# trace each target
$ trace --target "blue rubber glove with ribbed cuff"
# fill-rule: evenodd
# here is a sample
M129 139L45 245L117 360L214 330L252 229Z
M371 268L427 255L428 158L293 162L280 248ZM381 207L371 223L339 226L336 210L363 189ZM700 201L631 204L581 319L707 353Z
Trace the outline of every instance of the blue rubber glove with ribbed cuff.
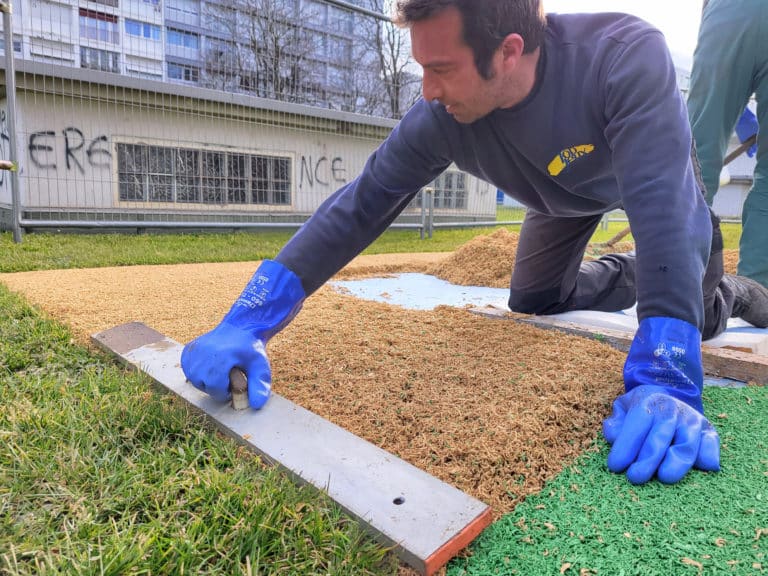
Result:
M663 317L651 317L641 321L629 352L624 368L625 393L614 401L612 415L603 422L603 434L612 447L608 457L608 468L613 472L626 472L627 479L634 484L645 483L655 476L663 483L676 483L692 468L708 471L719 471L719 437L715 429L704 416L701 396L703 385L703 372L701 354L701 335L696 327L679 319Z
M755 114L747 107L746 107L736 124L735 131L741 143L745 142L754 135L758 134L759 124ZM748 149L747 154L750 157L754 157L757 151L757 142Z
M278 262L265 260L257 270L239 297L217 327L186 345L181 354L181 367L188 380L196 387L220 401L227 401L231 398L229 377L230 371L237 366L247 375L249 405L254 409L260 409L269 398L271 387L271 370L266 351L266 345L269 339L286 326L300 310L306 296L300 280L294 273Z

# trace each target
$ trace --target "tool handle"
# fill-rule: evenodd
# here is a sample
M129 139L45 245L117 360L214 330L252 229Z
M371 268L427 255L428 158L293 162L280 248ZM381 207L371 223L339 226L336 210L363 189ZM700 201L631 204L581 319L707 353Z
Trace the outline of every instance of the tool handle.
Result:
M229 378L230 382L231 402L233 409L238 410L242 410L249 407L248 392L248 384L246 374L239 368L235 367L230 371Z
M727 165L734 160L743 153L745 152L755 144L757 140L757 134L754 134L743 143L741 144L724 158L723 165Z

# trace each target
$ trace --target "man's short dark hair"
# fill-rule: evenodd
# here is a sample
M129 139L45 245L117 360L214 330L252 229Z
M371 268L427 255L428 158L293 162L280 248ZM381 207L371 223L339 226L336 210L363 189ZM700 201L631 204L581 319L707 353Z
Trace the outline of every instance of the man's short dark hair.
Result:
M487 79L491 76L490 66L493 55L505 37L512 33L520 34L524 41L524 53L530 53L540 46L543 41L546 21L540 0L397 0L395 21L398 25L405 26L427 19L444 10L452 7L458 9L463 23L463 40L472 49L476 66L481 76Z

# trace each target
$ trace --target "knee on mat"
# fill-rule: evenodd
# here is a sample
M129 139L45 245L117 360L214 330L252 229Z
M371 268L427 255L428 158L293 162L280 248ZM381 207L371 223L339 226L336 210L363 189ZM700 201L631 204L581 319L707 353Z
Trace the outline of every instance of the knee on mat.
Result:
M559 288L542 292L525 292L512 289L508 300L508 305L511 311L519 313L537 315L545 315L558 313L563 311L563 305L559 300Z

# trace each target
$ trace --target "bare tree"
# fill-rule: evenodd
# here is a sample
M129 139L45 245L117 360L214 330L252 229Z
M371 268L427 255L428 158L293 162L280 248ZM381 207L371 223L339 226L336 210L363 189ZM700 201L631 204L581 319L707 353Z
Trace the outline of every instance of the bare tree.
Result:
M353 104L352 108L355 112L363 114L390 117L391 113L386 93L384 89L378 58L373 62L366 62L365 56L356 58L357 65L352 69L351 88L352 92L350 98Z
M309 47L308 38L301 33L302 16L297 2L290 0L240 0L240 10L245 28L247 46L255 64L255 91L259 96L289 101L301 101L300 81L303 74L302 66Z
M210 24L215 27L216 32L226 38L227 50L223 51L221 42L211 41L211 50L206 52L206 70L215 71L223 65L234 67L240 89L262 97L286 101L303 101L302 78L308 72L304 69L306 55L310 47L310 40L302 31L302 8L299 0L222 0L216 4L208 3L207 17Z
M239 45L240 39L238 35L237 14L234 0L226 0L218 3L209 2L205 3L204 15L206 28L209 32L204 41L203 50L203 65L200 81L203 86L220 90L235 91L239 89L240 77L244 69L244 64L241 49Z
M413 73L415 67L411 58L407 32L399 29L387 20L317 0L219 0L206 2L206 28L210 31L205 40L201 84L216 89L242 91L267 98L338 108L368 114L399 118L417 98L420 78ZM370 11L385 14L390 13L392 0L361 0L358 4Z
M400 118L418 98L420 78L414 72L416 66L411 56L410 45L407 32L397 27L392 22L369 18L365 27L367 46L372 49L378 61L379 84L384 96L384 114L393 118ZM393 11L393 0L366 0L369 9L389 16Z

